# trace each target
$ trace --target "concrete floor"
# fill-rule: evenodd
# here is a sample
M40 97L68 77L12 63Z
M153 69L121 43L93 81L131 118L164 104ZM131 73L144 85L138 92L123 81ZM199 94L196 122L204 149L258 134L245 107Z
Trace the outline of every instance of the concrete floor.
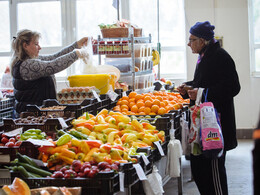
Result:
M252 150L254 146L253 140L245 139L239 139L238 142L238 147L235 149L227 152L226 161L226 166L228 181L229 191L229 195L253 195L253 183L252 160ZM191 181L190 162L186 160L183 156L182 159L183 183L183 195L199 195L195 182ZM171 178L164 187L165 195L178 195L177 179L175 178Z

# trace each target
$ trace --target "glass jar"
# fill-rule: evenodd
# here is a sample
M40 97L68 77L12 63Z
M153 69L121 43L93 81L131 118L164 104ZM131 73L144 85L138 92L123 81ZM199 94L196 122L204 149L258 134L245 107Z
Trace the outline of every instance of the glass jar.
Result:
M106 53L107 54L113 54L113 42L111 41L107 41L106 48L105 47Z
M101 54L105 54L105 41L100 41L99 44L98 49L98 53Z
M122 53L125 54L129 53L129 42L125 40L123 41L122 42Z
M114 49L113 53L116 54L121 54L122 52L122 46L121 41L114 41Z

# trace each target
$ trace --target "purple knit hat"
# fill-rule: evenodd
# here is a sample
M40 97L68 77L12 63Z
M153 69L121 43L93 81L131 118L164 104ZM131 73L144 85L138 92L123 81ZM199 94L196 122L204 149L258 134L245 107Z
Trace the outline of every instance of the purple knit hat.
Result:
M214 36L214 32L215 26L210 24L209 20L204 22L198 22L193 26L191 27L189 33L197 37L202 38L206 40L211 40Z

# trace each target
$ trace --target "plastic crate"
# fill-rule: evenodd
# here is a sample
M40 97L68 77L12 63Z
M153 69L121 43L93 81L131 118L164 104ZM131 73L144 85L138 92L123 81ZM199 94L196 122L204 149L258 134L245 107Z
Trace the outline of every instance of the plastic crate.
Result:
M98 100L94 99L86 99L80 104L61 104L55 99L49 99L44 101L42 106L32 105L27 105L26 109L30 112L33 112L40 116L43 114L49 115L47 114L52 113L57 113L62 116L67 112L71 112L75 113L75 116L76 118L80 116L85 112L94 113L95 103ZM53 106L64 106L66 107L62 110L41 110L41 108L53 107L51 106Z
M124 174L124 187L127 188L129 187L138 181L139 181L138 174L137 176L136 170L133 166L133 163L121 163L121 167L120 168L121 170Z
M95 177L95 178L46 178L22 178L27 184L31 189L50 186L63 187L63 186L68 187L81 187L82 189L82 194L94 195L101 194L107 195L111 195L119 191L119 174L115 174L113 171L106 173L98 173ZM17 174L12 174L12 178L13 180L16 175Z
M6 118L13 118L13 109L11 108L12 109L8 109L4 111L0 112L0 124L4 123L3 122L3 119Z
M4 146L0 146L0 163L10 163L10 161L13 161L16 157L16 153L18 152L19 148L19 146L9 147Z
M0 112L2 112L9 109L13 109L14 105L14 102L15 100L13 96L9 97L5 99L0 100Z
M18 124L14 121L16 120L10 119L4 119L3 122L3 126L1 126L1 129L3 129L6 131L10 131L19 128L23 128L23 131L25 131L29 129L39 129L46 133L47 136L52 136L50 137L55 138L57 129L62 129L62 127L58 119L56 118L48 118L44 123L40 124ZM69 127L71 124L71 120L72 122L73 118L69 118L65 120L65 122Z

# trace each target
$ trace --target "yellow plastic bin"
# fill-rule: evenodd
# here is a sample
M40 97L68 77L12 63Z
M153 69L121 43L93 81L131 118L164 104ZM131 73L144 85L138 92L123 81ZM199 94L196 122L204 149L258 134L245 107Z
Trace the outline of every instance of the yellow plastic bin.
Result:
M114 79L115 79L113 75L111 77L111 74L90 74L86 75L77 75L69 76L68 78L70 85L70 87L77 87L94 86L100 90L100 94L106 94L110 88L110 86L112 86L114 90L114 86L115 84Z

